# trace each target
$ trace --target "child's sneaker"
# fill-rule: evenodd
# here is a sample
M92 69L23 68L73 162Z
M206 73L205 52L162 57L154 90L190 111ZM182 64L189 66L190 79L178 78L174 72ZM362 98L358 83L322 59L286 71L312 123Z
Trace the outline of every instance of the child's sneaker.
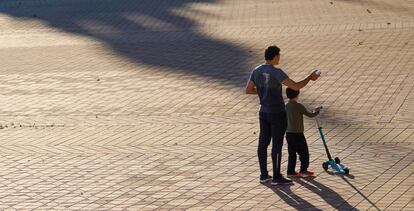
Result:
M314 176L314 172L306 171L305 172L301 172L299 173L301 177L309 177Z
M291 185L293 184L292 180L287 179L283 177L280 178L274 179L273 179L271 183L271 185Z
M301 177L301 174L297 172L293 172L295 173L289 173L288 172L287 177L292 178Z
M272 176L268 175L266 176L260 176L260 183L265 183L272 180Z

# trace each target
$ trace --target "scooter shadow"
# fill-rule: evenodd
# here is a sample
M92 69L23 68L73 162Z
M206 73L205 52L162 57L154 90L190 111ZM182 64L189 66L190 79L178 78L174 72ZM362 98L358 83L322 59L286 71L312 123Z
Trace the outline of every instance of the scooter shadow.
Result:
M352 188L362 197L369 203L371 204L372 208L372 209L379 210L380 210L374 202L373 202L366 196L356 187L349 181L348 180L347 178L351 179L355 179L355 176L351 174L345 174L345 175L338 173L329 171L325 171L330 175L338 176L340 177ZM356 210L356 208L353 209Z
M348 203L342 196L332 189L325 185L315 180L315 177L308 177L304 178L298 178L294 179L295 182L308 189L314 193L318 195L327 203L336 209L341 210L358 210L358 209ZM331 174L335 174L337 173L333 173Z
M350 179L355 179L355 176L351 174L343 174L335 172L329 171L324 171L330 175L334 176L338 176L344 178L342 177L346 177Z

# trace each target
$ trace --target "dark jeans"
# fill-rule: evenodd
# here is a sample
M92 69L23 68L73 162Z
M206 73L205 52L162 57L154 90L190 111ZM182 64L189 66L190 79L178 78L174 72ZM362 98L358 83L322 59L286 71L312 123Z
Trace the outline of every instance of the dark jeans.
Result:
M286 112L274 113L266 113L260 112L259 115L260 127L260 131L258 149L258 154L259 162L260 166L261 176L268 176L267 165L267 149L272 139L272 153L273 175L274 178L281 178L280 170L282 154L283 139L287 126L287 121Z
M299 159L301 163L300 173L301 172L306 172L309 166L309 153L308 146L306 140L306 139L303 133L286 133L286 137L288 145L288 151L289 155L288 162L288 167L287 172L288 174L292 174L295 172L295 168L297 159L297 154L299 154Z

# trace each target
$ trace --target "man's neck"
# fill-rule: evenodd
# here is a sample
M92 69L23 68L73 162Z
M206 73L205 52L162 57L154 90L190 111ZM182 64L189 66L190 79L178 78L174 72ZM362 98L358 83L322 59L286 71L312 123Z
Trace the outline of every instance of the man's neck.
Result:
M289 100L297 102L298 100L298 98L294 98Z
M265 64L269 65L273 65L271 61L270 60L266 60Z

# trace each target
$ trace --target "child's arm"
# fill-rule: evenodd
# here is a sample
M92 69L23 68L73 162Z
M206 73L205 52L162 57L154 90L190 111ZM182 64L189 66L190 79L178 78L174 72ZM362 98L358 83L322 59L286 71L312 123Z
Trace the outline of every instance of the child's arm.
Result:
M321 107L316 108L314 112L311 112L306 109L306 107L301 104L300 104L302 108L301 110L303 111L303 114L309 117L313 117L317 116L320 112Z

